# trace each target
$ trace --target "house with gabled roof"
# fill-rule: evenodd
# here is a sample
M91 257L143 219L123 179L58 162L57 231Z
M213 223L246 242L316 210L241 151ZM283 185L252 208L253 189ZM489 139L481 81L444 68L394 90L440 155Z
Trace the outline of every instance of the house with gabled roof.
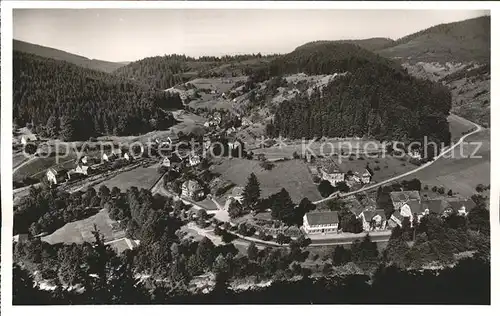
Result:
M25 145L31 142L35 142L39 140L38 139L35 134L28 134L21 136L21 137L20 141L22 145Z
M48 169L46 174L48 182L55 185L60 183L64 181L64 180L67 176L67 173L65 169L59 166L55 166Z
M471 199L463 199L460 198L456 199L448 199L447 201L451 208L460 215L464 216L468 214L475 206L476 208L476 203Z
M367 208L358 216L362 220L363 226L363 231L380 230L384 230L387 225L387 220L384 209Z
M204 192L203 188L198 181L194 180L187 180L182 184L181 191L181 195L185 197L189 198L195 201L201 200L204 196Z
M334 233L338 231L339 221L338 212L334 211L321 211L319 212L309 212L304 215L303 219L303 223L302 230L307 234L321 234Z
M330 159L330 160L323 163L318 167L318 173L320 176L322 180L326 180L330 182L332 186L336 186L339 182L344 182L346 179L346 174L334 161Z
M421 197L419 191L414 190L412 191L398 191L390 192L390 197L393 204L393 206L395 210L399 210L405 203L412 201L416 201L420 202L421 201Z
M446 200L442 199L427 199L420 201L409 201L403 205L400 209L395 211L391 216L391 220L398 225L401 226L402 221L406 216L410 221L410 223L413 223L414 218L416 215L418 223L425 215L434 214L445 217L453 213L453 209L450 204Z

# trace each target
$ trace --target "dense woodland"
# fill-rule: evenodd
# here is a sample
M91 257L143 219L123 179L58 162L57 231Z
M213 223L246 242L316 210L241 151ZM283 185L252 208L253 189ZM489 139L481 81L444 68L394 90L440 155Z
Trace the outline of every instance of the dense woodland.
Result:
M407 74L405 70L389 61L357 46L350 44L325 43L321 46L307 47L293 52L271 62L269 67L256 72L251 78L256 81L266 80L270 77L293 73L302 72L313 75L320 74L347 73L338 77L320 91L316 89L310 96L305 92L290 100L282 102L276 109L274 121L267 128L268 135L276 137L280 135L293 138L309 138L325 136L337 137L362 136L404 141L423 140L423 136L428 136L429 140L448 143L450 139L447 117L451 106L451 94L446 88L439 84L414 78Z
M150 57L133 62L116 70L114 74L122 77L139 81L149 85L158 89L166 89L186 82L197 77L209 77L217 74L216 67L228 64L236 64L251 59L259 59L263 58L262 54L226 56L219 57L209 56L205 56L197 58L174 54L170 55ZM246 68L241 65L240 67Z
M147 87L101 72L79 67L69 63L18 52L14 52L13 59L13 85L14 89L13 98L13 119L20 126L33 122L38 133L51 137L60 137L65 140L86 140L90 137L103 134L108 135L128 135L144 133L156 129L165 129L171 126L175 121L170 113L163 111L181 108L182 103L178 95L155 91Z

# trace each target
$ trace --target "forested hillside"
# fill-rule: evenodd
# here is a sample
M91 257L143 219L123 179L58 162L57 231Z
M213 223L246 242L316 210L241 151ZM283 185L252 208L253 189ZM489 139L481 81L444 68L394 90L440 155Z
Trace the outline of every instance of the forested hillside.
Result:
M392 58L399 58L405 61L408 60L413 63L418 61L433 62L489 62L490 56L491 20L490 16L484 16L478 18L438 25L404 37L395 41L393 46L377 51L381 56Z
M101 72L95 71L64 62L19 52L14 52L13 59L13 119L20 126L33 122L37 132L52 137L60 137L65 140L85 140L92 136L97 136L102 134L127 135L143 133L156 129L164 129L172 125L174 120L171 114L164 112L166 110L181 108L182 103L178 95L171 95L165 92L159 92L147 87Z
M264 57L259 54L254 55L243 55L216 57L210 56L206 56L198 58L194 58L183 55L170 55L150 57L137 61L131 63L115 71L114 74L126 78L139 81L147 84L158 89L166 89L176 85L184 83L197 77L225 76L226 75L234 77L250 73L254 64L259 64L265 61L269 57Z
M320 91L316 90L311 96L304 92L292 99L282 103L276 108L274 122L266 128L271 136L280 135L293 138L325 136L335 137L364 136L403 141L422 140L423 135L438 141L449 142L448 118L451 102L450 92L440 84L414 78L398 65L377 55L352 44L341 44L328 42L321 46L303 48L275 59L268 68L262 69L253 76L254 80L260 80L291 73L304 72L308 74L322 74L345 73L345 76L339 76Z
M395 41L389 38L377 37L379 38L373 38L353 40L347 40L325 41L316 41L307 43L296 48L298 49L296 50L311 47L321 46L325 44L332 43L343 43L354 44L359 46L365 49L372 51L380 50L394 45Z
M13 40L13 47L14 51L16 51L33 54L43 57L70 62L78 66L110 73L115 70L125 65L123 63L119 63L87 58L79 55L73 54L60 50L26 42L17 40Z

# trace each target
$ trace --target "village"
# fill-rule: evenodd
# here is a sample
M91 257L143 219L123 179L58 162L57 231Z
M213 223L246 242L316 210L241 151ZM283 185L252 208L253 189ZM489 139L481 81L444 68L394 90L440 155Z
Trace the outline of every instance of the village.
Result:
M349 243L369 233L379 242L385 242L389 239L392 228L408 224L412 226L426 214L434 213L444 217L454 212L464 217L475 205L470 198L432 194L433 198L423 194L423 188L405 191L403 187L389 188L390 208L379 203L380 193L370 189L363 193L363 188L377 183L377 176L382 170L379 161L384 159L382 154L365 158L353 155L339 163L338 153L333 152L327 156L305 154L295 151L276 157L275 141L269 138L258 147L247 146L238 135L243 127L253 124L246 119L244 125L239 115L223 110L196 112L205 117L203 134L185 134L181 132L164 137L158 137L139 148L107 146L105 150L91 150L75 160L74 164L55 165L48 168L41 182L50 187L59 186L66 190L81 190L101 182L100 178L127 172L134 168L157 168L148 187L153 193L176 198L191 207L186 209L185 218L195 221L200 210L204 211L214 220L206 222L215 230L227 223L226 228L243 240L256 240L263 245L282 246L304 234L315 245ZM290 189L295 209L299 208L298 202L305 198L314 206L305 211L299 223L290 224L272 216L272 208L248 209L243 197L248 178L257 168L259 176L264 185L263 200L271 200L278 194L281 178L288 176L279 171L281 166L288 166L297 171L297 166L305 176L299 178L299 194L292 192L295 183L284 184L282 188ZM35 134L20 137L20 143L24 146L40 143ZM279 174L278 178L272 180L276 189L268 188L266 177L274 172ZM406 154L408 161L417 161L421 158L419 151L412 151ZM195 234L214 237L205 230L196 229ZM139 244L139 240L127 240L129 249ZM239 175L220 176L228 168ZM305 182L309 182L310 192L302 187ZM333 205L332 201L341 201L343 206ZM381 154L383 148L375 152Z

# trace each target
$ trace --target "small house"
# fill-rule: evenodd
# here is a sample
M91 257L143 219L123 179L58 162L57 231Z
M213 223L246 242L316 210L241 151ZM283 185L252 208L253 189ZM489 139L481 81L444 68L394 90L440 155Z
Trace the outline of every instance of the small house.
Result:
M373 175L373 173L370 168L365 168L365 169L361 175L360 179L363 184L367 184L370 183Z
M29 238L28 234L18 234L14 236L13 237L13 242L16 243L23 243L29 240Z
M31 142L36 142L38 140L35 134L30 134L28 135L23 135L20 140L22 145L25 145Z
M422 159L422 156L420 150L416 149L409 151L408 155L413 159L418 159L418 160Z
M164 157L162 162L162 166L169 167L171 167L171 162L169 158L168 157Z
M107 162L111 162L116 160L118 158L116 154L112 153L107 153L109 154L104 153L102 157L102 160Z
M363 225L363 231L380 230L384 230L387 225L387 219L385 215L385 211L382 209L369 209L363 211L360 215Z
M181 189L181 195L196 201L203 199L204 195L203 187L200 185L198 181L192 180L188 180L183 183Z
M131 155L129 153L125 153L123 156L124 159L128 161L131 161L132 159Z
M473 200L469 199L449 199L447 201L451 208L459 215L464 216L468 214L476 205L476 204Z
M75 173L77 173L88 176L92 171L91 167L87 165L79 164L78 164L74 170Z
M48 169L46 174L48 182L52 184L56 185L62 182L66 177L66 170L60 167L56 166L55 166Z
M338 212L334 211L324 211L322 212L310 212L305 214L303 218L303 231L307 234L324 234L337 232L339 224Z
M421 197L419 191L413 190L415 191L398 191L390 192L390 197L393 204L393 206L395 210L399 210L404 204L411 201L415 201L419 202L421 201Z
M80 162L83 164L88 164L89 160L87 156L84 156L80 158Z
M201 163L201 158L197 155L194 154L189 156L189 166L195 166Z

